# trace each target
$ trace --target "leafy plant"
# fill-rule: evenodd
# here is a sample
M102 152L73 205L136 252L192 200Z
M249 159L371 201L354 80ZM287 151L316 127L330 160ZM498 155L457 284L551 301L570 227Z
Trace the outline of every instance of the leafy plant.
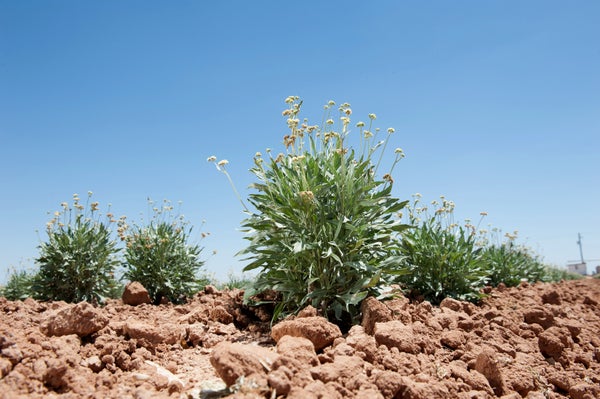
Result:
M245 274L238 275L232 272L228 274L228 279L226 282L219 284L221 289L246 289L250 288L254 285L255 281L255 277L251 275Z
M462 300L476 300L481 297L480 290L485 284L487 280L487 274L483 263L481 249L476 246L476 227L467 222L463 227L453 222L454 203L442 197L442 202L433 201L434 211L433 217L429 214L426 206L420 207L420 194L415 194L415 199L409 210L409 223L416 227L403 232L400 252L405 258L406 265L409 269L409 273L401 277L400 281L404 286L421 295L433 303L438 303L446 297L450 297Z
M88 198L85 206L81 203L78 195L74 194L72 206L65 202L61 203L62 210L54 213L54 217L47 225L48 240L40 245L40 256L35 260L39 265L39 271L31 285L36 298L44 300L62 300L68 302L88 301L98 303L113 292L115 284L114 271L119 262L117 256L119 250L111 235L112 214L107 213L105 221L101 221L97 202L90 203L92 193L88 191Z
M356 125L360 132L362 152L358 153L349 146L351 107L346 103L339 107L341 130L336 132L330 112L335 104L331 101L326 107L325 127L309 126L306 119L300 125L299 114L302 102L296 97L289 97L285 102L290 106L284 112L290 133L284 137L285 152L274 157L268 149L268 159L263 159L260 153L256 154L251 171L259 181L251 186L257 191L249 196L249 201L255 209L243 223L249 245L241 254L245 254L250 262L243 271L259 270L253 289L246 292L247 299L256 294L274 290L278 297L273 319L295 312L309 304L320 309L326 316L349 319L358 315L360 302L369 294L377 295L388 278L388 273L401 271L400 257L395 252L399 244L397 234L406 228L395 216L406 204L391 195L393 180L390 173L404 155L400 149L395 150L396 156L389 172L380 179L376 178L378 166L394 129L390 128L384 140L375 141L379 131L371 133L371 125L377 116L370 114L368 129L362 121ZM226 161L220 161L216 166L225 173ZM372 162L379 155L377 162Z
M576 280L584 278L583 276L577 273L570 272L564 269L552 266L545 266L545 272L542 281L547 282L558 282L563 280L567 281L568 280ZM595 278L600 278L600 274L596 274Z
M9 300L15 301L16 300L22 300L33 296L32 284L36 275L34 272L25 270L12 270L9 276L7 284L0 288L0 296L2 296Z
M173 208L167 200L161 208L153 208L154 215L147 226L135 224L123 233L123 238L126 242L124 273L124 278L133 281L138 281L146 288L156 304L164 297L175 303L183 302L188 297L198 291L201 286L207 283L206 279L198 277L198 272L205 262L200 259L202 249L199 245L187 243L191 234L192 228L183 216L174 217L172 213ZM151 206L154 203L149 199Z
M483 256L489 278L489 284L496 286L502 282L507 286L517 286L522 281L534 282L544 280L547 273L546 267L524 247L516 246L513 241L509 241L500 245L489 246L485 248Z

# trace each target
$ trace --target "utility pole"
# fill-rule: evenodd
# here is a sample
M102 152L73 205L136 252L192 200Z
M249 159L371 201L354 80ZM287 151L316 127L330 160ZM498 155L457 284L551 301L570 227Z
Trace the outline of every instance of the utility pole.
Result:
M582 250L581 234L579 232L578 234L578 239L577 243L579 247L580 253L581 263L584 264L586 264L585 263Z

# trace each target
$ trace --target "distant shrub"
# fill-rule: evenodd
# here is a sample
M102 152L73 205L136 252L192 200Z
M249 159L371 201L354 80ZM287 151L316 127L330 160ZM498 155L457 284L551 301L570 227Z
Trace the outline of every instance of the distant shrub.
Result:
M256 279L255 275L229 273L227 281L218 284L220 289L252 289L255 283Z
M124 278L130 281L138 281L147 289L155 304L159 304L163 296L174 303L184 302L187 297L191 296L209 281L198 276L198 272L205 262L200 259L202 248L197 244L188 243L192 229L189 223L181 216L175 218L172 214L173 207L166 200L162 208L153 208L154 215L148 225L135 225L128 227L123 237L126 243L124 269Z
M34 272L25 270L13 270L10 274L6 285L0 288L0 296L2 296L9 300L15 301L16 300L22 300L33 296L32 284L36 275Z
M570 272L564 269L552 266L546 266L544 272L544 276L541 281L550 282L558 282L564 280L566 281L571 280L576 280L584 278L581 274ZM596 275L595 278L600 278L600 275Z
M450 297L462 300L477 301L481 296L480 289L487 283L487 274L484 268L481 248L477 247L475 234L476 228L468 223L463 227L453 222L454 203L443 198L441 203L433 201L434 212L431 216L426 206L420 206L420 195L416 193L414 201L409 209L408 222L415 227L403 232L400 250L401 255L405 257L405 263L409 270L408 274L400 277L400 281L404 287L432 302L437 304L446 297Z
M32 289L36 298L43 300L62 300L68 302L87 301L97 303L101 302L113 292L117 283L114 277L114 272L119 262L117 255L119 251L116 242L111 237L111 225L114 221L110 212L106 216L106 221L101 221L102 218L98 211L98 202L89 202L93 193L89 192L86 204L81 204L77 193L73 197L72 206L65 202L61 204L62 210L54 213L54 217L47 225L48 240L40 245L40 254L36 261L39 266L39 272L33 280Z
M513 241L509 241L499 245L489 246L484 249L483 257L489 278L489 284L493 286L503 283L507 286L517 286L522 281L534 282L544 280L547 273L546 266L526 248L515 245Z

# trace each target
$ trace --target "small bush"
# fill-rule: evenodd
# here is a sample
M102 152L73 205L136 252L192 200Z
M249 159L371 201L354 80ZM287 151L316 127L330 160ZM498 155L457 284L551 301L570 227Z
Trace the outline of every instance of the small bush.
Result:
M115 222L109 212L106 216L106 221L101 221L97 202L90 203L92 193L89 191L86 205L81 204L78 195L74 194L72 206L65 202L61 204L62 210L54 213L54 217L47 225L48 240L40 245L40 256L35 260L39 265L39 272L33 281L32 288L37 299L46 300L62 300L68 302L90 301L96 303L101 302L113 292L115 286L114 271L119 262L117 255L119 251L115 242L111 237L111 224Z
M252 275L243 274L239 275L232 272L228 274L227 281L218 285L220 289L251 289L255 283L256 278Z
M546 266L536 257L529 252L526 248L517 246L511 241L499 245L486 247L484 251L484 260L489 278L489 284L496 286L502 282L507 286L517 286L522 281L534 282L544 280L547 273Z
M568 280L576 280L584 278L581 274L570 272L564 269L552 266L546 266L544 272L544 276L542 281L549 282L559 282L563 280L567 281ZM600 278L600 275L596 275L595 278Z
M17 300L22 300L33 296L32 284L36 276L34 272L23 270L13 270L10 274L6 285L0 288L0 296L4 296L6 299L14 301Z
M409 223L416 227L403 232L400 253L404 256L406 265L409 269L409 273L399 279L402 285L432 302L437 304L446 297L450 297L462 300L477 300L481 297L480 290L486 283L487 277L482 258L481 248L477 248L475 234L476 228L468 223L464 226L459 226L453 222L454 203L446 200L442 197L442 203L433 200L434 215L430 216L426 206L419 207L420 194L417 194L409 212Z
M173 208L167 200L161 209L153 208L154 215L148 226L136 225L128 228L122 237L126 241L124 278L130 281L138 281L146 288L155 303L160 303L163 296L174 303L180 303L200 289L208 280L198 277L198 272L204 263L199 257L202 249L199 245L188 243L192 228L182 216L175 218L171 213Z
M350 319L358 316L360 303L368 294L377 295L389 276L385 271L401 270L400 260L395 251L398 247L397 233L406 228L395 216L406 204L391 195L393 181L390 171L404 155L399 148L389 173L377 179L377 170L389 139L394 130L390 128L383 140L377 141L378 130L372 133L371 124L376 116L370 113L368 128L362 121L357 124L361 140L361 152L357 152L349 146L351 108L348 103L339 107L339 131L334 130L335 123L330 114L325 116L325 127L309 126L306 120L301 125L299 118L301 103L296 96L285 100L290 107L283 111L290 133L283 138L287 152L273 157L268 149L267 160L257 153L252 171L258 181L252 186L257 192L250 195L249 201L255 209L243 223L249 245L242 253L252 262L245 267L245 271L259 270L253 290L247 290L246 297L273 290L279 295L273 318L295 312L308 305L313 305L329 317ZM216 166L223 171L226 161L220 161ZM331 112L334 103L330 102L326 107L326 112Z

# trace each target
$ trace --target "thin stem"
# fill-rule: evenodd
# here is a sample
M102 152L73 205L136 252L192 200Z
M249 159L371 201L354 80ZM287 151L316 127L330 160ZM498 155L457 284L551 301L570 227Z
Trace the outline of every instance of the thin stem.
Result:
M381 151L380 156L375 168L375 173L377 173L378 169L379 166L382 160L383 156L385 152L386 147L389 140L390 135L388 132L388 135L384 143L383 149Z
M249 211L242 199L237 189L236 188L234 183L227 171L226 172L225 168L219 167L217 164L217 169L225 174L234 192L234 193L237 197L245 211L246 212L248 213Z

